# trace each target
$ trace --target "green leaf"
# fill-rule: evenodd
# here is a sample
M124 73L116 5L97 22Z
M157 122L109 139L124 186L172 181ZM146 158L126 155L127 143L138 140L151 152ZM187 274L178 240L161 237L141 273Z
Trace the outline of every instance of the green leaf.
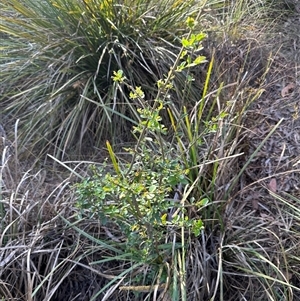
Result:
M116 71L118 72L114 71L113 70L113 74L112 78L114 82L116 82L123 83L126 78L127 77L123 76L123 71L121 70Z
M207 61L205 56L198 56L194 61L193 63L196 65L198 65Z
M200 208L207 205L209 203L209 199L207 198L203 198L203 199L197 202L196 205L199 209Z
M187 50L183 50L181 54L180 59L183 59L187 54Z
M195 236L199 236L201 232L201 230L205 229L204 228L204 225L202 220L201 219L193 221L192 226L192 232Z
M193 29L198 22L193 18L192 17L188 17L186 21L186 25L187 23L188 28Z
M183 47L188 48L190 45L191 47L191 45L190 41L185 38L182 38L181 42L182 42Z
M157 188L157 186L155 185L150 185L149 190L150 193L154 192Z
M116 159L115 153L114 153L112 148L111 145L107 139L106 144L107 148L111 159L113 164L113 166L118 175L122 174L121 173L119 166Z
M167 218L168 214L166 213L161 216L161 221L162 225L166 225L167 223Z
M197 34L195 38L197 42L200 42L208 36L204 33L200 33L198 34Z

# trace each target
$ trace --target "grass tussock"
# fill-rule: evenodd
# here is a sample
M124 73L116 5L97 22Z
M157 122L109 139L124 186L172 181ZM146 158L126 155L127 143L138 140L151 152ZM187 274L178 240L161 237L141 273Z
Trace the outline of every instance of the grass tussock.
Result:
M4 39L1 78L3 84L2 103L7 116L20 117L20 140L25 154L31 151L34 146L44 153L51 149L56 156L63 155L72 147L72 153L82 151L84 145L100 147L105 138L115 137L116 141L125 141L133 124L138 121L137 108L145 105L143 100L132 102L128 97L129 90L122 85L114 84L111 78L113 71L122 70L132 86L140 86L146 91L148 100L154 99L156 92L156 82L166 74L178 55L180 47L180 38L184 33L185 20L189 16L195 16L202 6L193 1L138 1L134 3L121 1L86 1L76 2L65 0L61 1L44 1L36 3L32 1L4 1L3 6L12 13L4 14L1 26L1 32L8 37ZM185 74L176 77L174 98L178 102L194 102L198 95L198 89L190 87L189 92L184 91Z
M277 8L273 1L116 1L32 1L4 1L1 5L3 20L0 31L3 41L1 57L1 94L0 149L2 153L0 169L0 299L25 301L54 300L72 301L117 300L189 301L196 300L222 301L241 300L300 300L299 240L300 230L299 194L281 191L273 178L289 174L296 178L299 171L296 158L291 158L292 168L263 177L263 171L257 171L258 179L252 176L254 167L272 137L281 130L285 120L269 122L268 133L257 133L248 114L263 99L264 91L268 89L273 57L267 50L269 46L263 44L263 31L276 28L269 22ZM81 153L90 148L101 151L96 160L92 157L87 161L62 161L66 157Z

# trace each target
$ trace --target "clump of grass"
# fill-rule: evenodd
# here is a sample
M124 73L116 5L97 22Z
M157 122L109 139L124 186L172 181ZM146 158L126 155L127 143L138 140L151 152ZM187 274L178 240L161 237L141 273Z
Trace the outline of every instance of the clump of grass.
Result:
M299 198L286 194L280 195L271 191L264 197L263 202L259 203L260 209L255 212L253 209L253 191L252 196L247 193L252 189L249 187L239 195L241 199L235 201L230 205L228 221L228 229L222 247L222 267L224 274L223 278L224 282L224 300L233 300L244 298L251 300L297 300L300 294L299 285L299 269L296 267L299 265L298 254L299 245L297 242L299 239L299 211L296 206L299 202ZM252 201L247 203L247 199Z
M45 1L28 1L4 1L2 5L8 13L3 16L0 31L5 36L1 58L1 79L3 90L1 98L1 106L7 117L20 119L20 143L29 150L38 149L42 152L48 150L50 146L55 146L54 153L62 156L71 146L73 153L82 149L85 144L100 147L108 136L124 140L131 127L139 119L135 108L144 106L144 101L133 101L128 98L124 86L111 82L112 70L122 70L132 86L142 86L149 99L155 97L157 89L154 85L169 69L177 57L186 17L195 14L201 6L193 1L158 1L154 0L140 1L98 0L73 2L69 0ZM190 91L189 96L184 90L184 74L177 77L175 85L176 101L195 101L198 96L196 89Z
M18 162L14 162L15 158L12 147L9 152L4 147L0 163L0 176L1 182L0 193L0 300L29 300L33 301L46 300L73 300L80 296L80 300L89 301L98 291L98 287L93 287L92 283L96 282L100 285L105 286L111 277L89 267L89 261L100 259L108 254L107 250L99 248L99 244L92 248L91 241L83 240L78 232L67 228L61 217L66 217L69 221L73 221L72 216L75 208L70 208L70 195L66 194L69 179L59 184L47 181L46 177L42 175L45 170L40 170L36 173L30 170L24 170ZM99 232L99 226L97 222L89 221L89 224L76 224L92 233Z

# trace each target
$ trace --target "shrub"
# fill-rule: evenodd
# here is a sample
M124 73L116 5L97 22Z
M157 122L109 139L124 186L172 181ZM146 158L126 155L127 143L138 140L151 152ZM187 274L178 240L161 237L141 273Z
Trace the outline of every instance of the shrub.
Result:
M205 62L205 57L199 56L193 59L187 50L197 50L203 39L203 34L190 34L182 40L182 47L175 64L164 78L158 81L158 93L152 105L148 101L148 107L139 108L140 120L133 130L137 140L135 147L125 149L126 157L132 158L125 164L115 154L111 145L108 141L107 146L113 169L106 164L100 164L100 168L92 167L92 176L76 185L77 197L77 205L81 210L82 216L98 220L104 226L107 235L123 254L122 259L129 260L136 265L145 264L152 277L143 282L151 286L160 281L161 272L163 279L170 278L173 283L171 293L175 301L181 297L185 301L187 292L185 284L187 275L185 271L186 254L192 250L193 242L199 240L199 236L203 238L206 232L212 233L215 220L218 228L223 224L221 212L223 203L218 201L218 186L226 177L222 171L230 161L233 149L229 142L236 144L234 136L236 128L233 122L241 120L234 110L234 104L225 105L217 114L214 105L208 110L203 99L197 103L191 112L184 107L183 114L169 108L171 127L167 128L162 121L161 112L169 102L168 91L173 88L172 81L185 70ZM126 82L126 78L120 69L113 77L114 82L126 85L129 89L130 99L144 98L144 91L139 87L134 88ZM187 26L194 28L195 20L188 18ZM174 137L171 143L167 141L166 137L171 131ZM133 278L131 283L139 285L141 279ZM86 232L76 229L83 235L93 240ZM208 221L209 227L204 230L204 218ZM206 149L206 156L201 156L200 149ZM218 149L218 158L214 159L216 149ZM212 149L208 144L215 140ZM206 85L209 82L209 70ZM186 77L187 82L193 79ZM223 198L227 191L223 191ZM208 113L204 118L204 112Z

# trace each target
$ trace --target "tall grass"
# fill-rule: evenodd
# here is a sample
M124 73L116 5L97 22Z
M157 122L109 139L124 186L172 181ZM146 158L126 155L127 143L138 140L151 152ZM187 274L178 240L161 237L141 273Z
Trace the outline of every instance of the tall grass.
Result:
M0 298L7 300L82 300L188 300L230 301L235 300L297 300L299 293L299 197L269 191L260 211L253 209L251 187L260 188L260 182L248 184L244 173L266 141L281 124L276 125L253 153L247 158L247 111L262 95L270 68L268 56L264 54L254 18L269 16L271 1L129 1L5 0L0 4L3 9L3 21L0 25L3 41L1 57L1 122L7 129L16 118L13 134L2 135L0 177ZM60 178L60 169L56 167L29 170L22 160L22 153L51 151L55 154L48 156L71 174ZM104 149L104 155L95 161L62 161L63 157L76 152L88 151L93 146ZM131 145L120 150L115 143L130 141ZM210 34L204 41L203 29Z
M1 98L1 106L9 118L20 118L20 143L30 151L34 148L43 152L54 146L54 153L62 155L71 147L73 152L83 149L86 144L99 147L107 137L115 137L120 141L126 138L126 133L138 119L135 108L144 106L144 101L132 101L128 97L124 86L112 83L111 77L114 70L122 69L132 86L140 86L147 92L148 100L156 96L156 81L162 77L173 63L178 53L185 20L189 15L193 16L200 8L200 3L192 1L160 1L152 0L131 2L115 0L75 1L66 0L48 1L29 1L4 1L2 5L5 11L0 27L1 34L5 36L1 58L1 79L3 90ZM184 87L184 74L176 79L175 92L177 102L194 102L198 96L196 88L192 89L187 97Z

